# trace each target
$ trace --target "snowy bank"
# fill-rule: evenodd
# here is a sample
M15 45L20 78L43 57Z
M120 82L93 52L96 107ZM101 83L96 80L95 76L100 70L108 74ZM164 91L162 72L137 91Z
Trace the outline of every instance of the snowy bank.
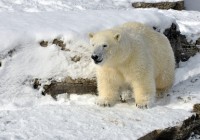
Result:
M18 61L19 65L15 68L15 72L19 68L23 68L24 73L23 71L22 75L32 75L33 77L46 78L50 78L58 75L65 76L69 76L73 78L83 78L90 77L94 76L93 72L92 64L88 64L90 55L90 48L88 45L88 33L97 31L103 29L110 28L117 25L130 21L134 21L141 22L153 27L154 26L163 30L170 27L172 22L174 22L174 18L167 17L160 13L156 11L144 11L140 10L122 11L117 11L107 10L105 11L91 11L75 12L59 13L61 12L45 13L0 13L1 18L0 25L0 36L2 40L0 49L2 58L11 50L16 50L12 53L18 57L19 57L21 62L17 59L14 60ZM66 47L72 51L66 52L59 50L54 44L46 48L41 48L38 43L39 41L44 40L51 40L56 37L61 38L66 43ZM74 55L79 55L85 57L84 60L77 64L73 64L66 60L70 60L69 56L73 56ZM3 60L3 70L7 66ZM96 19L96 15L98 15L98 19Z

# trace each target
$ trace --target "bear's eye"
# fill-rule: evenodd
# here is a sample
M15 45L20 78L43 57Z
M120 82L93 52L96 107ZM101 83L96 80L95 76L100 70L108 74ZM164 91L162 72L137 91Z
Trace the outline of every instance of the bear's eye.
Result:
M103 46L104 48L108 46L106 45L105 43Z

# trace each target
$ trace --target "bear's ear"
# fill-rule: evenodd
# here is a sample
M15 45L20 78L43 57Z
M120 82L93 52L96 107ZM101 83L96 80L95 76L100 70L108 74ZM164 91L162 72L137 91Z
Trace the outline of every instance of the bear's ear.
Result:
M89 38L93 38L94 34L95 33L89 33L88 37L89 35Z
M121 37L122 36L118 33L114 35L114 39L118 41L119 41Z

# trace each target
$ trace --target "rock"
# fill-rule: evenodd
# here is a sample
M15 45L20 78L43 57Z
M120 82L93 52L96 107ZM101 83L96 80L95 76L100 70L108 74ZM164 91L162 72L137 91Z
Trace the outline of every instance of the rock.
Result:
M65 45L64 41L60 40L62 39L56 38L54 40L53 38L52 44L54 44L59 47L62 49L60 50L69 51L71 50L64 47L66 47L66 43ZM46 41L43 40L39 42L40 46L42 47L46 47L50 44L48 43L50 42Z
M176 61L176 63L179 63L181 59L180 52L181 54L181 48L182 48L180 40L180 32L177 27L177 24L173 23L172 23L171 27L167 29L165 29L164 34L169 40L171 45L174 52L175 57Z
M200 37L198 40L197 38L196 45L200 45Z
M200 134L192 133L189 138L188 140L200 140Z
M187 41L186 36L182 35L180 35L180 38L182 49L180 56L181 54L181 61L186 61L192 56L193 56L198 52L199 52L200 49L198 47L195 43L189 42Z
M180 125L172 127L167 128L163 130L155 130L140 138L137 140L187 140L190 136L192 133L199 134L200 134L200 116L198 114L200 107L200 104L196 104L195 106L194 104L194 109L193 111L197 114L193 115L187 119L183 121L182 125ZM196 112L196 108L198 108L198 112Z
M65 45L64 41L60 40L62 39L55 38L52 43L53 44L57 45L57 46L61 47L61 50L65 50L66 44Z
M80 61L81 57L76 55L70 59L74 62L76 62Z
M199 115L200 115L200 104L195 104L193 107L193 111Z
M45 41L43 40L39 42L40 46L43 47L47 47L48 45L48 41Z
M200 50L200 38L198 38L195 44Z
M33 83L33 87L34 89L38 89L39 87L40 85L41 87L41 84L39 80L40 79L35 78L37 79L34 79Z
M8 51L8 56L11 57L12 57L14 52L16 52L16 49L10 49L12 50Z
M152 8L165 9L169 9L180 10L184 10L184 1L180 0L181 1L173 2L164 2L152 3L140 2L136 2L132 3L132 6L135 8Z
M56 38L54 40L53 38L52 44L54 44L59 47L62 49L60 50L69 51L71 50L64 48L66 47L66 43L65 45L64 41L60 40L62 39ZM41 40L43 41L39 42L40 46L45 47L47 47L49 43L48 41Z
M178 29L177 25L176 23L172 23L171 27L167 29L166 28L164 32L163 32L165 36L169 39L171 45L174 52L175 57L177 65L181 61L187 61L190 57L195 55L196 53L200 51L200 50L195 43L189 42L187 41L186 36L182 35ZM159 32L161 30L156 27L153 27L153 29Z
M184 0L181 0L176 2L176 6L173 8L176 10L184 10L185 9L184 4ZM172 8L171 7L171 9L172 9Z

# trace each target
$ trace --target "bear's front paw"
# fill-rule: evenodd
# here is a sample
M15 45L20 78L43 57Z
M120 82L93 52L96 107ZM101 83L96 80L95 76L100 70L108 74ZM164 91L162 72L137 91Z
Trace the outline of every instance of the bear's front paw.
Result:
M96 102L97 105L105 107L110 107L114 105L115 103L115 101L114 100L104 99L100 98L102 99L97 99Z
M141 103L137 102L136 103L136 107L140 109L147 109L152 107L153 106L152 102L148 101L144 102L139 102Z
M136 106L137 107L141 109L145 109L150 108L153 106L155 99L155 97L148 96L144 96L141 98L135 98L135 102Z
M136 102L136 107L140 109L146 109L150 107L146 104L137 104Z

